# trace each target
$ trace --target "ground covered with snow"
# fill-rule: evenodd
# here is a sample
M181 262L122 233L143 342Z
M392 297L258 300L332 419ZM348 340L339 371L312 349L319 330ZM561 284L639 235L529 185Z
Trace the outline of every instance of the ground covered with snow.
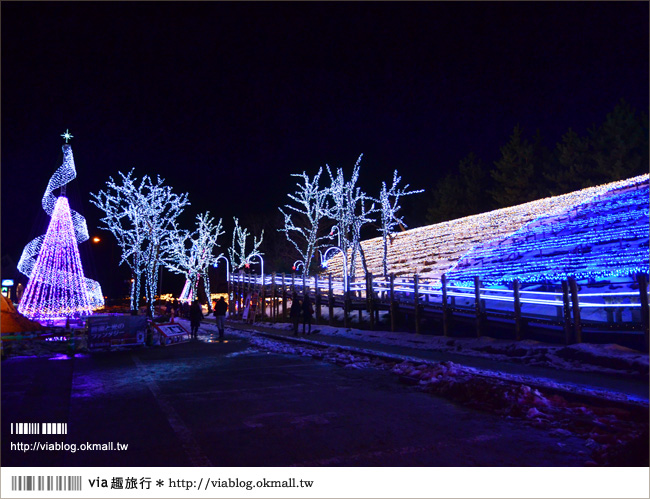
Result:
M360 329L318 325L313 327L318 329L320 335L340 337L377 343L440 352L447 352L469 356L486 358L529 365L534 365L574 371L607 373L632 376L648 379L649 367L649 355L617 344L587 344L559 345L530 340L517 341L497 339L486 336L479 338L457 338L402 332L372 331ZM282 330L290 330L292 325L284 323L264 323L264 325Z

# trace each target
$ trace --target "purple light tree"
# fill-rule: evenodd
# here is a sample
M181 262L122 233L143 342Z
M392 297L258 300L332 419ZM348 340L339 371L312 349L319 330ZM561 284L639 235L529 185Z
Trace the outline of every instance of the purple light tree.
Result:
M84 276L77 245L89 239L85 218L70 208L66 195L66 184L77 177L71 146L66 142L72 137L67 130L62 136L66 139L63 149L63 162L50 179L42 200L43 210L52 217L46 233L27 244L18 264L18 269L30 278L20 303L19 311L28 317L36 319L50 319L86 315L105 304L100 284ZM61 189L58 197L53 194L56 189Z
M92 314L93 306L87 287L75 238L73 223L67 198L61 195L57 201L37 259L19 306L19 311L27 317L35 319L51 319Z

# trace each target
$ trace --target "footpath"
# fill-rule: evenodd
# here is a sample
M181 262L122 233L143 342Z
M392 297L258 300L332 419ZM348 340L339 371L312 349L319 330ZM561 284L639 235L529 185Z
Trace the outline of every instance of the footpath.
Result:
M590 372L575 371L542 366L521 364L504 360L426 349L426 341L423 345L414 347L387 344L363 339L356 339L321 333L304 336L294 336L287 323L287 329L272 327L263 323L248 324L237 321L227 321L227 327L239 330L251 332L268 337L300 344L335 347L363 355L373 355L397 361L409 360L416 362L450 362L476 370L479 376L496 378L520 383L573 397L623 405L632 405L638 408L648 408L649 394L648 378L640 376L635 377L611 373L588 371Z

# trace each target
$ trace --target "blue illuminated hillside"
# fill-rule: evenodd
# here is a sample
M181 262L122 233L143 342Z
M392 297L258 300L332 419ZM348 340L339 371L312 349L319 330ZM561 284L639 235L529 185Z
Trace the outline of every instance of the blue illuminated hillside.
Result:
M388 249L388 269L397 276L411 276L417 273L423 278L439 280L444 273L450 281L469 283L478 275L485 284L509 284L515 279L528 283L561 280L567 277L604 279L615 276L625 276L648 271L649 253L649 174L493 211L405 231L394 235ZM362 242L368 269L376 278L382 274L382 238L374 238ZM342 258L337 256L328 264L328 271L339 278L342 274ZM363 277L364 271L358 258L354 274Z
M543 216L525 225L515 233L499 240L476 246L466 255L460 259L456 267L446 275L452 281L468 282L478 275L485 284L503 284L518 279L522 282L558 281L573 276L579 279L624 276L641 272L648 272L649 230L649 212L648 208L649 192L648 175L643 180L635 184L610 191L559 215Z

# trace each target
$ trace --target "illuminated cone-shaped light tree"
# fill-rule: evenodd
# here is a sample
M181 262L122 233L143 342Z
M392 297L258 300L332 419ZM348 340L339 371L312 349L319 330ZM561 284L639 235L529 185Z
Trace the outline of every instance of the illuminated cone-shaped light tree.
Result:
M19 310L25 316L37 319L50 319L90 314L93 310L86 283L76 242L69 204L66 197L60 196L57 200L53 214L30 279L20 303Z
M65 192L65 185L77 176L71 148L67 142L63 147L64 158L62 166L58 168L50 180L42 200L43 209L52 217L45 235L35 239L26 246L18 265L19 270L30 277L19 306L19 312L30 318L43 320L87 315L104 304L100 284L85 277L78 250L78 243L88 240L88 233L84 218L79 214L71 210ZM62 136L68 141L72 137L67 130ZM61 188L61 193L57 198L53 194L54 190Z

